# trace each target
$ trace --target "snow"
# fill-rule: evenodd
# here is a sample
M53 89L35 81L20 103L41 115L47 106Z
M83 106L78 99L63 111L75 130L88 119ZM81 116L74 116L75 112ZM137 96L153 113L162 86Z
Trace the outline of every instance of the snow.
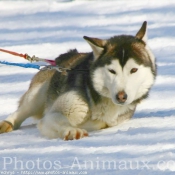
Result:
M20 129L10 133L0 135L0 174L62 174L116 175L169 175L174 174L175 168L175 57L175 2L172 0L146 0L142 1L138 0L94 1L84 1L78 0L72 1L27 0L19 1L0 1L0 47L5 49L49 59L53 59L60 54L65 52L70 49L76 48L82 52L87 52L92 50L83 39L84 35L93 37L108 38L114 35L127 34L135 35L144 20L148 20L148 43L157 58L158 74L155 84L150 93L149 98L142 102L138 107L136 112L131 120L115 127L89 133L90 136L81 140L69 141L66 142L59 139L49 140L41 136L36 127L36 121L29 119L23 123ZM0 120L4 119L17 108L19 97L26 91L33 76L38 70L2 65L0 65ZM0 53L0 61L27 63L27 61L4 53Z

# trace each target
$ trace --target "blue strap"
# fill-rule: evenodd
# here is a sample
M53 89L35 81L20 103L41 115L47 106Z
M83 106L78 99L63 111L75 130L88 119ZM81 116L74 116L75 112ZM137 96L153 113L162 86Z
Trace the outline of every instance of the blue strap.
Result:
M29 63L24 64L26 63L12 63L4 61L0 61L0 64L3 64L17 66L27 68L31 68L40 69L40 66L38 65L33 64Z

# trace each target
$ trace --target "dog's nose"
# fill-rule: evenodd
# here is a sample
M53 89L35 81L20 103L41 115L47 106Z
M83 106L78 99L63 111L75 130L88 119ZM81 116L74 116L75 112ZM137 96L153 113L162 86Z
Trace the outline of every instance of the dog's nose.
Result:
M118 94L116 96L117 101L120 103L124 103L127 99L127 94L123 91L122 91L118 92Z

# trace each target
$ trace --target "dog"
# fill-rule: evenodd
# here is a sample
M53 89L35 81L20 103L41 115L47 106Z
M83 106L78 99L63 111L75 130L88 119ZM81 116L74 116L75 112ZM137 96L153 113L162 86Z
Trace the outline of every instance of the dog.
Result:
M37 126L42 135L50 139L59 138L66 140L80 139L84 137L88 136L88 132L103 129L109 127L115 126L131 118L135 111L137 104L147 97L151 87L154 83L156 75L156 59L147 44L147 22L145 21L135 36L129 35L121 35L112 37L106 40L84 36L84 39L88 42L92 49L92 52L88 53L80 53L75 49L61 55L55 60L57 65L63 67L62 72L54 69L50 70L42 70L37 73L32 80L27 92L21 97L17 111L12 114L0 123L0 133L3 133L18 129L24 120L31 116L40 119Z

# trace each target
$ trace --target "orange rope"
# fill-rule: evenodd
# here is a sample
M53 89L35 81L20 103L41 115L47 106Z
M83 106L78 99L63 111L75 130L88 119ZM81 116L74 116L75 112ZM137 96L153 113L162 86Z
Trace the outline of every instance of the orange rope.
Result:
M56 65L56 64L55 60L51 60L39 58L34 56L32 57L31 57L27 54L21 54L11 51L3 49L0 48L0 51L11 54L15 56L18 56L23 58L26 59L31 62L34 61L44 61L54 66Z
M25 60L27 56L27 54L23 55L25 54L20 54L15 52L6 50L4 49L0 49L0 51L5 52L11 54L15 56L23 57Z

